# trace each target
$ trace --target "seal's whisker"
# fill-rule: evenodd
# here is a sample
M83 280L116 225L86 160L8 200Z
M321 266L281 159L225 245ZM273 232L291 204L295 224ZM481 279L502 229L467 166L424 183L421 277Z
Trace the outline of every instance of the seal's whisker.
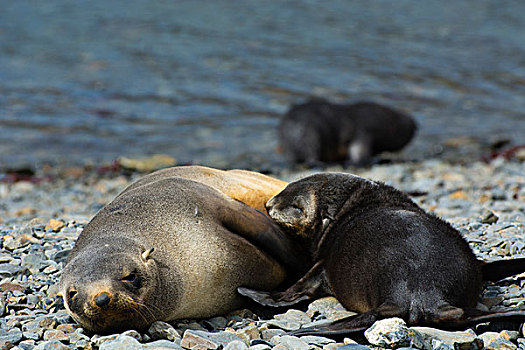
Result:
M143 312L141 311L147 312L150 317L151 320L155 320L157 318L155 315L154 311L159 311L161 310L157 307L154 308L154 310L151 310L146 304L137 302L138 301L134 301L134 305L132 306L136 306L138 307L134 308L138 313Z

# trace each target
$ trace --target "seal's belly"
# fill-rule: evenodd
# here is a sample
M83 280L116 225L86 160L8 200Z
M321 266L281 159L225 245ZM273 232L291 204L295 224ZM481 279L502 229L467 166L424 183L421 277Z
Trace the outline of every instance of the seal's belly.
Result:
M251 288L268 290L277 287L285 277L285 271L279 264L244 239L213 223L201 222L194 226L192 230L180 234L185 237L180 237L177 248L180 253L175 260L172 252L170 264L171 268L177 271L177 276L182 283L182 293L179 297L179 301L170 313L169 320L194 317L198 318L211 316L225 313L242 306L243 299L236 290L238 286L246 286Z

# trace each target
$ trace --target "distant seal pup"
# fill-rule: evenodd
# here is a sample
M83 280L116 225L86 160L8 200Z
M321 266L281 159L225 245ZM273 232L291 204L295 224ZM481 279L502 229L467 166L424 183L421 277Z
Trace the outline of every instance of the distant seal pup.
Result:
M121 194L140 186L145 185L160 179L175 177L180 177L189 179L203 183L215 188L221 192L250 206L266 214L265 203L273 196L281 191L288 183L257 172L237 169L229 170L222 170L201 166L178 166L160 170L147 175L141 178L126 188Z
M293 105L281 120L278 129L280 148L287 159L293 163L304 163L308 165L314 165L320 162L330 163L347 161L354 165L362 165L368 163L373 156L385 151L397 151L404 147L414 136L416 129L416 122L408 115L381 105L369 102L361 102L350 104L335 104L322 99L312 99L305 103Z
M302 266L303 262L295 256L294 246L270 219L258 211L203 183L179 177L167 177L133 186L124 191L94 216L82 232L69 256L60 281L60 291L64 298L66 309L79 324L91 332L105 333L134 328L140 330L156 320L168 321L181 318L202 318L224 313L241 306L245 300L235 291L238 286L245 285L259 289L273 289L286 279L285 267Z
M314 264L311 270L293 286L283 292L260 292L240 287L240 292L264 305L275 306L290 306L300 301L329 294L335 296L346 309L362 313L327 326L297 331L296 334L366 329L377 319L396 316L404 319L410 324L427 324L448 327L460 326L468 322L488 320L497 315L484 314L472 309L478 300L483 280L496 280L525 271L525 259L504 260L488 264L477 260L469 245L451 225L421 209L403 193L390 186L348 174L338 173L324 173L310 176L289 184L283 191L267 202L268 214L291 234L301 237L308 245ZM525 310L504 314L525 319Z

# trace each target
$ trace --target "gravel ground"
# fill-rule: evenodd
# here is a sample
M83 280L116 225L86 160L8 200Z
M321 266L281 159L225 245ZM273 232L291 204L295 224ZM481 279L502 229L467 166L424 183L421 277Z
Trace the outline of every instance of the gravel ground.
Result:
M453 349L453 342L466 342L472 348L484 346L488 349L525 349L525 338L522 333L511 330L499 333L453 333L428 335L425 331L409 328L408 332L410 340L396 343L383 343L370 336L356 344L350 339L331 339L320 337L289 337L283 332L328 319L336 319L347 314L333 298L323 298L309 305L307 310L289 310L285 313L267 317L259 317L247 309L208 320L186 320L169 325L161 322L154 324L147 333L140 334L133 331L107 337L85 334L65 312L62 301L57 296L57 283L67 254L85 225L94 214L139 175L112 171L109 167L104 173L87 168L41 169L25 181L13 181L13 177L0 173L0 234L2 238L0 257L0 348L31 349L177 349L184 348L207 349L223 348L230 349L365 349L377 346L397 348L407 346L423 349ZM525 214L525 162L511 161L498 158L489 163L475 162L464 164L451 164L436 160L402 164L380 165L361 170L336 168L325 169L329 171L350 171L365 177L386 182L411 194L414 200L424 208L451 222L469 242L478 256L485 260L525 256L524 218ZM525 306L525 283L518 278L511 278L487 286L478 307L494 309ZM292 180L312 172L284 171L274 175L285 180Z

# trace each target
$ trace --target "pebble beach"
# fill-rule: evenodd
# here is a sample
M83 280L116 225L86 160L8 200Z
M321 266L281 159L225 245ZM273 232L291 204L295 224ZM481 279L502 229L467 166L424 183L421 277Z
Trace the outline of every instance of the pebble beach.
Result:
M63 168L44 167L26 178L0 174L0 233L1 237L0 264L0 349L212 349L342 349L404 348L411 349L525 349L525 336L519 326L495 332L480 328L458 332L448 332L430 328L408 327L400 319L387 319L367 330L363 339L338 337L289 336L286 332L350 315L333 297L319 299L300 309L279 310L277 314L246 309L204 320L182 320L170 323L155 322L147 332L129 331L119 334L101 336L86 333L69 317L57 292L57 284L66 258L76 239L93 215L129 184L145 174L108 167L103 171L88 166ZM333 167L323 171L345 171L392 185L408 193L420 206L453 224L470 244L477 256L486 261L525 256L525 162L519 158L508 159L500 157L490 161L450 162L436 159L379 165L361 169ZM486 286L477 307L484 310L502 310L525 306L525 284L519 275ZM280 169L269 175L290 181L321 170L290 171Z

